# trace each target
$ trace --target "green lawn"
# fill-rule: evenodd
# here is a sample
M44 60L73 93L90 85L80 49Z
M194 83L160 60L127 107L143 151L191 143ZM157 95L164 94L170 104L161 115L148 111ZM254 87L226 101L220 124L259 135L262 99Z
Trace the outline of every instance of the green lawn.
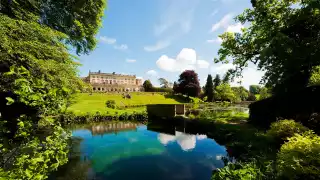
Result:
M162 94L158 93L138 92L130 93L132 99L123 99L121 93L94 93L91 95L88 93L82 93L77 95L76 99L76 103L71 106L68 110L73 112L77 114L88 113L94 113L98 111L102 113L107 113L114 114L115 112L122 113L127 112L129 113L134 111L139 112L145 110L145 107L132 108L128 108L124 110L111 109L106 107L105 102L108 100L115 100L118 107L122 107L130 105L136 105L159 104L178 104L182 101L178 101L172 98L167 98Z

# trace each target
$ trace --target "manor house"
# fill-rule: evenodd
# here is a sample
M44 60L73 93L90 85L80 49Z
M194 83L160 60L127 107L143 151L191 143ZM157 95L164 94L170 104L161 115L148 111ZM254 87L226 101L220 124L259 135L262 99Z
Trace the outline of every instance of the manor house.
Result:
M125 92L143 91L142 80L143 79L139 79L134 75L130 75L116 74L115 72L111 73L102 73L101 71L95 72L90 72L89 70L89 75L83 79L85 82L90 83L93 88L94 93L95 92Z

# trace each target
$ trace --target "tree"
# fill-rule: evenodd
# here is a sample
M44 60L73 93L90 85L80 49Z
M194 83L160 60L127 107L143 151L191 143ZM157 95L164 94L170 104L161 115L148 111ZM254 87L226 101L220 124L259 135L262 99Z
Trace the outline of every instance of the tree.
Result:
M316 66L312 71L311 78L310 76L309 82L309 86L316 85L320 85L320 66Z
M251 93L249 93L249 95L247 99L247 101L256 101L257 99L255 95Z
M162 88L169 88L169 83L166 79L162 78L157 79L160 81L160 84Z
M68 161L68 140L71 133L63 129L57 121L58 114L63 113L72 100L75 94L83 89L84 85L78 74L77 68L79 64L74 56L69 53L70 48L74 47L78 53L87 53L93 49L96 43L95 36L101 24L105 1L75 1L59 0L55 1L43 0L36 1L32 0L0 1L0 93L0 176L9 179L46 179L49 172Z
M222 83L229 84L231 79L231 75L229 70L228 73L227 71L223 77L222 82Z
M153 86L150 80L146 80L143 84L143 85L145 92L152 92L153 90Z
M95 48L97 40L94 38L102 24L102 18L106 4L106 0L81 0L83 1L75 0L36 0L38 1L30 0L5 0L0 2L0 12L8 16L13 19L28 21L39 22L55 30L67 35L64 39L66 43L71 45L76 48L77 54L82 53L88 54L92 50Z
M253 94L259 94L261 89L262 88L258 85L250 85L249 88L249 92Z
M271 88L274 94L279 94L293 91L297 91L307 86L310 78L313 67L320 65L319 59L320 55L319 47L320 36L319 1L309 0L304 1L300 0L272 0L268 1L262 0L251 0L253 9L247 9L240 15L236 17L236 21L245 24L250 24L248 28L242 29L242 33L235 33L227 32L221 35L222 41L221 48L218 53L219 57L215 59L215 62L221 62L228 63L231 56L234 65L236 66L233 72L233 76L241 76L243 69L248 66L249 62L256 64L258 68L266 72L262 80L267 86Z
M220 85L221 83L220 75L218 74L217 74L214 79L213 81L214 85L214 88Z
M206 84L204 88L204 95L207 96L207 100L208 102L212 102L213 100L213 94L214 90L212 76L209 74L207 78L207 80Z
M247 99L249 95L249 91L242 86L239 87L233 87L231 88L233 91L235 95L237 100L242 101L248 100Z
M174 80L173 89L174 94L175 93L179 93L180 90L178 89L179 87L178 83L175 81Z
M215 99L222 101L227 101L234 102L236 100L236 96L232 89L231 88L229 84L222 83L222 84L216 87L215 92Z
M192 70L186 70L180 74L178 82L178 88L175 89L175 93L181 93L188 96L196 97L199 95L200 91L200 86L198 76L199 75Z
M262 87L259 94L259 100L265 99L271 96L271 94L270 94L268 89L266 87Z

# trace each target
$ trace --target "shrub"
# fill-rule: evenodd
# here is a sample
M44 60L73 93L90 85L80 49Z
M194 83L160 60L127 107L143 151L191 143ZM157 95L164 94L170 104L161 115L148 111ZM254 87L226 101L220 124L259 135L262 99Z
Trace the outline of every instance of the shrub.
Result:
M115 109L116 105L116 104L115 100L107 100L106 103L106 107L113 109Z
M257 99L255 95L251 93L250 93L247 99L249 101L256 101Z
M241 179L252 180L261 179L263 178L263 174L255 162L245 163L238 162L236 163L228 163L224 168L220 168L214 171L213 175L211 179L214 180L232 180Z
M301 134L309 129L303 126L303 125L293 120L282 120L280 121L274 122L272 123L270 128L267 132L267 135L272 138L278 142L282 143L282 142L287 140L287 138L294 136L295 133Z
M319 179L320 175L320 137L316 135L310 130L302 135L296 133L293 137L289 138L289 141L283 145L277 155L277 169L280 177L291 179Z

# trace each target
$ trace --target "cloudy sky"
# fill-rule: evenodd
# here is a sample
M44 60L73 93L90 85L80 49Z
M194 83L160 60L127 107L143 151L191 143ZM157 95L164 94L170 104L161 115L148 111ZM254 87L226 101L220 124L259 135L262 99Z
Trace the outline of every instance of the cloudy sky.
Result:
M134 74L145 79L150 79L154 85L159 85L158 78L162 77L167 79L172 82L178 79L179 74L184 70L189 69L195 70L199 75L201 86L203 86L208 74L218 74L223 75L228 69L232 67L232 64L215 64L212 59L216 56L222 40L217 37L225 31L235 32L239 32L243 25L234 22L233 18L247 8L251 7L250 0L138 0L108 0L108 4L103 21L103 26L97 36L99 40L97 48L87 56L79 56L80 61L83 65L80 69L81 76L86 76L90 70L93 71L112 72L128 74ZM255 67L251 65L244 72L244 76L241 84L247 88L251 84L258 84L263 74L262 72L257 71Z

